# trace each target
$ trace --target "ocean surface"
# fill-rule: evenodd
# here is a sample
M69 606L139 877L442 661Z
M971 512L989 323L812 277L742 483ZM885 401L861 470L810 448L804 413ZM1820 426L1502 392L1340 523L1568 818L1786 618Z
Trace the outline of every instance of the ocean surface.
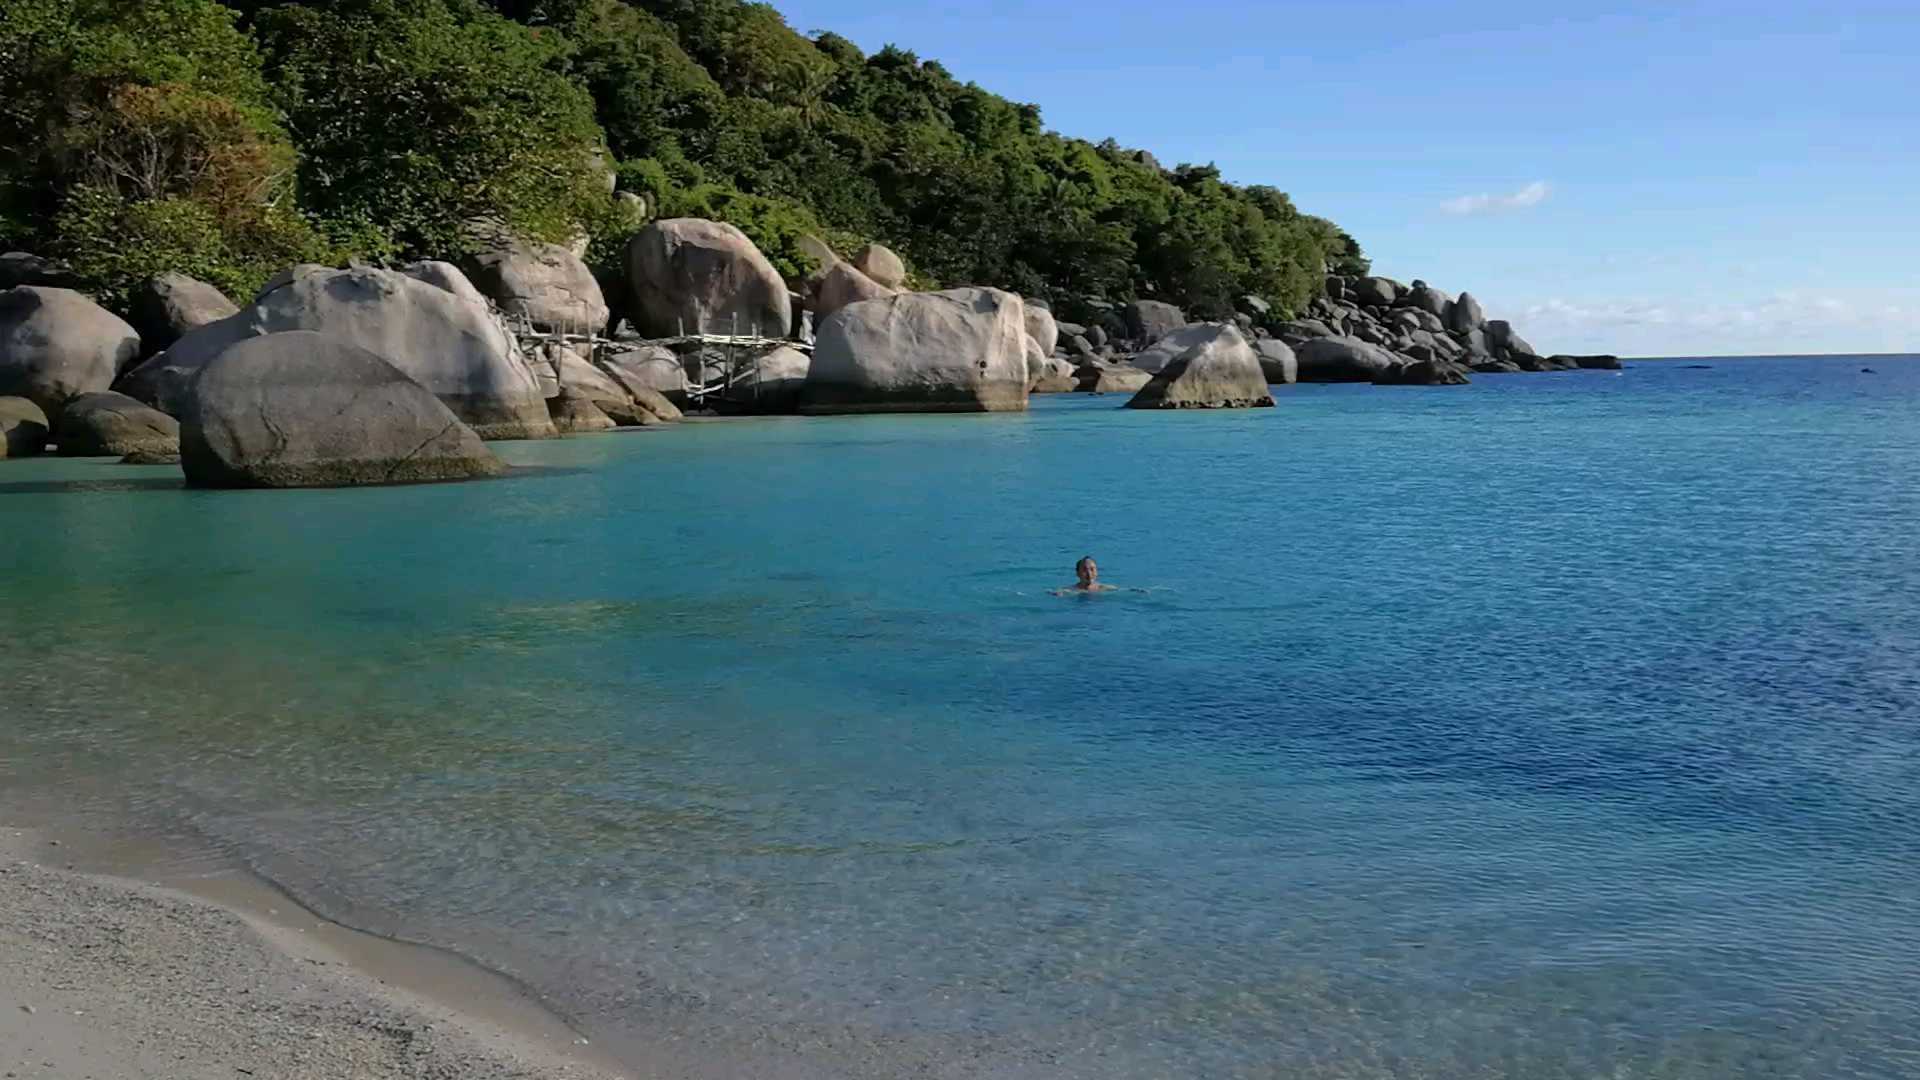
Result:
M189 492L170 471L87 460L0 462L0 804L35 796L166 835L192 834L351 924L457 949L524 980L611 1050L673 1077L1891 1078L1920 1076L1920 358L1634 361L1627 371L1483 377L1465 388L1290 387L1271 411L1127 413L1117 397L1038 397L1030 414L742 421L496 447L520 470L503 481L412 488L294 492ZM1084 553L1124 592L1055 598Z

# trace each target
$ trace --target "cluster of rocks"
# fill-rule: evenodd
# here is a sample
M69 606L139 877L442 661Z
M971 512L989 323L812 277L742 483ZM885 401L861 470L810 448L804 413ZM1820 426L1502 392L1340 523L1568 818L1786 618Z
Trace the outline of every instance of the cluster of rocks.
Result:
M1466 383L1470 372L1490 374L1620 367L1617 357L1542 355L1504 320L1488 320L1478 301L1469 292L1453 297L1419 279L1407 286L1388 278L1328 276L1324 295L1311 302L1304 318L1280 322L1272 328L1277 338L1296 349L1300 381L1443 385Z
M1233 321L1191 323L1176 306L1153 300L1080 303L1081 323L1058 320L1046 303L987 286L912 292L902 259L877 243L843 259L821 240L804 241L819 267L803 280L787 280L737 227L698 218L650 222L630 237L617 281L597 281L577 246L535 243L477 227L482 249L456 264L429 260L394 268L293 266L241 305L204 283L171 273L146 282L123 320L69 287L59 268L18 252L0 258L0 447L8 457L46 451L157 462L178 460L191 483L226 486L292 486L425 481L496 475L504 468L482 440L541 438L679 421L691 387L720 388L701 402L740 412L823 414L1024 410L1034 393L1127 393L1130 409L1271 407L1271 386L1297 382L1464 383L1469 373L1619 366L1614 357L1543 357L1505 322L1486 319L1475 298L1376 277L1333 277L1302 319L1277 321L1265 301L1245 296Z
M171 274L149 280L132 299L129 324L76 291L41 283L20 283L0 293L0 427L8 457L54 450L67 455L114 455L135 463L178 462L191 483L218 486L303 486L455 479L499 474L505 468L481 440L548 438L563 432L668 423L681 418L681 410L651 387L558 337L537 351L524 348L509 319L548 330L597 328L608 317L598 284L576 254L564 247L515 243L470 259L479 282L449 262L422 262L399 268L296 266L278 275L243 307L203 283ZM34 265L9 255L6 269Z

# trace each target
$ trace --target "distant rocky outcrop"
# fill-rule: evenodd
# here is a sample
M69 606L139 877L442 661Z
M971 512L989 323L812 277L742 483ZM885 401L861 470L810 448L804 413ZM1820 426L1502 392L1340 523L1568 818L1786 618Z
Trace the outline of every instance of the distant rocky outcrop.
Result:
M113 456L142 455L152 457L169 457L179 452L179 424L174 418L122 394L106 391L82 395L69 401L55 428L54 441L61 456Z
M1198 324L1170 334L1162 342L1178 339L1183 346L1127 404L1130 409L1232 408L1271 407L1274 403L1257 354L1235 326L1224 324Z
M732 225L702 219L682 218L654 221L628 242L625 264L627 285L631 291L629 314L643 335L658 338L703 332L785 337L792 327L791 301L786 283L744 233Z
M55 424L68 401L83 394L108 390L119 373L139 357L140 339L132 326L80 293L60 288L24 285L0 292L0 395L31 399Z
M1372 382L1399 361L1387 350L1353 337L1329 336L1306 340L1295 348L1299 381L1313 383Z
M805 413L998 411L1027 408L1027 341L1023 305L1019 296L995 289L973 287L928 293L907 293L847 305L821 323L800 407Z
M1383 385L1455 385L1469 381L1468 372L1487 373L1570 370L1579 364L1543 356L1505 320L1488 320L1478 300L1468 293L1453 297L1419 279L1406 286L1389 278L1328 276L1323 295L1313 300L1301 318L1270 324L1273 335L1296 351L1300 382L1371 382Z
M506 468L439 398L375 353L343 339L309 330L248 337L222 350L201 367L180 431L181 463L190 484L217 487L304 487L437 481L498 475Z

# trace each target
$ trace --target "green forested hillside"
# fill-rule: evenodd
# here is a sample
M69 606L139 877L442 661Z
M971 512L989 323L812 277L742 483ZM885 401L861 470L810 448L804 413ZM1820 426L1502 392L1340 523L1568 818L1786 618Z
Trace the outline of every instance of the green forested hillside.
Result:
M210 0L0 0L0 242L64 259L109 297L150 272L177 268L239 292L291 261L459 254L464 220L487 215L547 239L586 229L606 262L635 223L606 187L608 169L657 214L709 216L737 223L790 275L811 269L796 240L815 232L840 245L878 239L904 254L922 284L989 283L1069 303L1081 297L1168 299L1199 315L1225 315L1243 293L1295 312L1318 288L1325 263L1353 273L1366 265L1357 245L1331 222L1299 212L1277 188L1227 184L1210 165L1163 170L1146 154L1045 131L1039 110L956 80L936 61L889 47L869 56L831 32L810 40L792 31L772 7L733 0L374 0L218 4Z

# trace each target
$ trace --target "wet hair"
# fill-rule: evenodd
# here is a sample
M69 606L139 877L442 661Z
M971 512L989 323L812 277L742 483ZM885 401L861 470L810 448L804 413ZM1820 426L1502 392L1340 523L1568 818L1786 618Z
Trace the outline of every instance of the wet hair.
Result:
M1087 555L1078 560L1075 565L1076 575L1089 566L1095 563L1093 556Z

